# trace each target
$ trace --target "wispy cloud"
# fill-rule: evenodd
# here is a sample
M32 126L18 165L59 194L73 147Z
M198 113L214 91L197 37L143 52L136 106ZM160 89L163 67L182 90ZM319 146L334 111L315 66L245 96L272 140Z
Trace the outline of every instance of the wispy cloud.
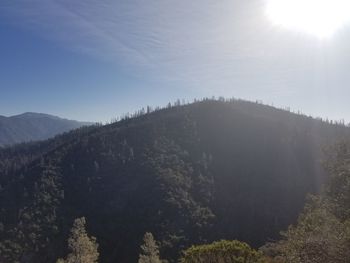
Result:
M235 0L196 0L190 1L160 0L89 0L81 1L59 0L2 0L0 4L0 15L7 17L8 21L27 28L44 37L59 42L62 46L100 59L109 60L139 72L145 72L168 81L179 81L194 86L223 88L223 90L238 88L234 91L239 95L252 92L252 88L258 94L267 90L279 92L284 87L288 90L288 83L303 78L301 71L311 70L314 65L313 56L319 56L318 50L307 41L301 41L297 37L279 32L267 23L263 13L264 0L241 1Z

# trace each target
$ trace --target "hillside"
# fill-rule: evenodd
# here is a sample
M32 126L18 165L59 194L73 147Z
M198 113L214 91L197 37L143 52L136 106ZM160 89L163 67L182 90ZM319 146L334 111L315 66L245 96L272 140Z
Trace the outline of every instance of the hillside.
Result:
M277 238L279 232L295 221L305 202L305 194L317 192L325 176L321 167L322 147L342 138L350 137L350 129L344 126L331 124L271 107L239 100L222 101L207 100L188 105L171 107L108 125L83 128L47 141L0 150L0 219L0 250L2 257L25 262L52 262L66 254L66 241L73 219L83 216L87 219L89 233L97 237L102 262L136 262L143 235L149 230L161 243L161 254L172 262L178 257L178 252L192 244L222 239L237 239L248 242L256 247L263 245L266 241Z
M0 146L10 145L18 143L33 141L44 140L52 137L58 134L74 129L78 128L84 125L90 124L71 120L63 119L55 116L39 113L32 113L28 112L23 114L18 115L9 117L0 116Z

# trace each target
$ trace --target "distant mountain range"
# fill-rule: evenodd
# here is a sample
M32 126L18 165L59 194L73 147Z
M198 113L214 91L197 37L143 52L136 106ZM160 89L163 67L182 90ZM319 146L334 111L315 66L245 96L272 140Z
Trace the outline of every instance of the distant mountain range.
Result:
M0 147L3 146L24 142L43 140L50 138L58 134L72 130L86 125L90 125L92 123L74 121L74 120L63 119L58 117L46 114L40 113L27 112L19 115L8 117L0 116Z

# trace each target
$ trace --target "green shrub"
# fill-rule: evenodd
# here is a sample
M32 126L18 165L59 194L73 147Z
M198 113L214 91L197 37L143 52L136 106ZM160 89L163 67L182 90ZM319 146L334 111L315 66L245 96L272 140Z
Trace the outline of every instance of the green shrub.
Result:
M218 241L211 244L193 246L183 252L183 256L180 261L182 263L251 263L264 262L263 257L261 253L253 249L247 244L236 240L231 241L221 240L223 241Z

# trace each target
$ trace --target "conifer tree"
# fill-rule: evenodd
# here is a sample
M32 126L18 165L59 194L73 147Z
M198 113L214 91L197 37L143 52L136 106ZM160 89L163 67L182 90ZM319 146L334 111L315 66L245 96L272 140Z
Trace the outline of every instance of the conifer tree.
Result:
M160 260L159 253L159 248L155 241L153 236L152 233L146 232L148 233L145 233L143 241L144 241L143 245L141 247L142 252L141 253L139 257L138 263L161 263L162 261Z
M75 220L72 228L70 236L68 240L68 245L70 252L65 260L60 258L56 263L97 263L99 255L98 250L98 245L95 237L89 237L86 231L85 227L86 221L84 217Z

